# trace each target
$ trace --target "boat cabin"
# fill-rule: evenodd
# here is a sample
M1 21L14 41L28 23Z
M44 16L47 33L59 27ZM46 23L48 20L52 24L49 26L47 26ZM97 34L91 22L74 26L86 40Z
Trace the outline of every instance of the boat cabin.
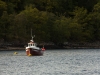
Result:
M38 46L37 45L36 43L28 43L28 47Z

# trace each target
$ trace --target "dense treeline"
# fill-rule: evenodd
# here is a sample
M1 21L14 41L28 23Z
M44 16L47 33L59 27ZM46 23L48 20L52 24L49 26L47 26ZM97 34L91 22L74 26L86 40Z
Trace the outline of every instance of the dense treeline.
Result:
M52 42L56 44L66 42L91 42L100 41L100 0L0 0L0 38L1 42L2 40L10 42L13 41L25 42L29 40L31 35L31 27L33 30L33 34L36 35L36 39L34 38L37 42Z

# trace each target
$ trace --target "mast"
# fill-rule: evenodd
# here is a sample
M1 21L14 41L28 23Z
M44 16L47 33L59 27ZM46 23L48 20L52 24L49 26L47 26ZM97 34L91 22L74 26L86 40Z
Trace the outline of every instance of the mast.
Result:
M35 41L32 39L36 36L34 35L33 37L32 33L32 29L31 28L31 33L32 41Z
M32 30L31 28L31 30L31 35L33 41Z

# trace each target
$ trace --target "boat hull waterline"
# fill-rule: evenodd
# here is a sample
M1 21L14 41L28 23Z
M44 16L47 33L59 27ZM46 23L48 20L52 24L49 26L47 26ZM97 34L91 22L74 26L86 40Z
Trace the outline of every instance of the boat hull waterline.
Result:
M31 48L27 48L29 49L26 49L26 52L27 56L42 56L44 52L43 50L36 50Z

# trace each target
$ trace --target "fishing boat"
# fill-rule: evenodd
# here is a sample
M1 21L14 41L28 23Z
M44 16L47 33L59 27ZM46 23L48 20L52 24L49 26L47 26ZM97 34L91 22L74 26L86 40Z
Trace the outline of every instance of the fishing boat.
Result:
M32 38L28 44L28 46L26 48L26 55L29 56L39 56L43 55L43 54L45 50L44 46L41 48L36 46L38 45L34 42L33 37L34 39L33 35Z

